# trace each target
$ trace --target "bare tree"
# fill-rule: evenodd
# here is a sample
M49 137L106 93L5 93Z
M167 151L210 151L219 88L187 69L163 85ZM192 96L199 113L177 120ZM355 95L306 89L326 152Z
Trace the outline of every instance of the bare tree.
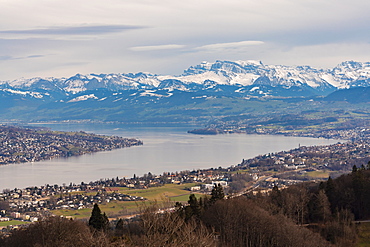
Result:
M10 246L8 247L17 246L28 247L41 246L80 247L91 246L98 247L109 246L109 242L108 239L104 233L93 234L88 226L84 223L80 221L67 219L58 217L51 217L44 220L31 224L30 226L21 228L12 232L8 238L4 239L3 246Z

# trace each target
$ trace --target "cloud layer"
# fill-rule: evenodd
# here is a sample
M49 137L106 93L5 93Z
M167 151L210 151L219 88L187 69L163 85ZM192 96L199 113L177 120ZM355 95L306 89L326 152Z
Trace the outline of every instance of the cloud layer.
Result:
M170 44L166 45L162 45L150 46L141 46L131 47L130 50L135 51L150 51L165 50L180 49L185 47L184 45Z
M130 29L136 29L140 27L121 25L100 25L98 26L87 26L65 27L54 27L34 29L20 30L0 30L0 34L20 34L41 35L92 35L109 33L120 32Z
M370 17L367 12L370 7L370 1L362 0L334 0L320 1L292 0L232 0L228 1L214 0L195 1L165 0L155 2L146 0L111 0L107 2L95 0L72 1L24 0L1 0L0 15L0 80L39 76L69 76L76 73L99 73L148 71L159 74L179 74L187 67L206 60L261 60L266 64L306 65L325 67L331 67L345 60L370 61Z
M204 45L204 46L197 47L198 50L202 50L212 52L227 52L231 50L238 50L243 49L250 46L261 45L265 43L262 41L241 41L239 42L221 43Z

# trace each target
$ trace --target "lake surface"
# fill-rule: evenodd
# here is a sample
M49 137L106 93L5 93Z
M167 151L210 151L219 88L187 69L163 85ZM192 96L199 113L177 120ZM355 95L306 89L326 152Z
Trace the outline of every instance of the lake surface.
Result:
M140 175L150 172L154 174L160 174L168 172L216 167L226 167L239 164L242 159L251 158L258 155L296 148L300 145L324 145L338 142L338 140L332 140L313 138L237 134L206 136L188 134L187 130L195 128L194 126L180 127L143 127L113 124L38 124L55 130L70 131L83 131L96 134L113 135L144 140L144 145L68 158L62 158L32 163L15 164L0 166L0 190L7 188L23 188L29 186L38 186L46 184L55 184L89 182L104 178L123 177L131 177L135 174Z

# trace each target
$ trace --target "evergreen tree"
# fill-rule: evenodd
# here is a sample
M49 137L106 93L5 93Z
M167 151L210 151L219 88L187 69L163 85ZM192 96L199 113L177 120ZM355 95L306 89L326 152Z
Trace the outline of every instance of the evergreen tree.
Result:
M199 203L197 199L194 194L191 194L189 197L188 204L189 204L185 209L185 219L186 221L193 217L193 216L200 217L201 212L201 208Z
M109 220L105 212L104 212L102 216L102 223L103 221L102 227L103 225L102 229L104 230L108 230L109 228Z
M89 220L89 225L94 228L98 230L107 230L109 226L109 222L108 218L105 213L103 215L98 205L98 204L95 203L93 208L91 216Z
M175 208L175 210L180 217L183 218L185 217L185 208L183 204L179 202L176 202L174 206Z
M215 184L214 188L212 189L210 201L211 204L214 204L216 201L224 199L225 196L224 193L222 186L219 184Z
M354 199L353 206L355 217L356 219L365 217L364 216L366 207L365 202L365 190L366 184L363 172L360 170L355 173L352 174L352 184Z
M275 185L272 190L270 194L270 199L273 206L272 210L273 214L277 214L278 213L282 210L283 206L283 198L281 192L276 185Z
M338 204L338 200L335 185L333 180L329 175L329 177L326 183L325 188L325 193L330 203L331 211L332 213L335 212L336 209Z
M199 215L200 211L200 206L198 201L194 194L191 194L188 201L189 205L191 208L193 212L193 214L198 215Z
M123 235L124 231L124 221L121 219L119 219L116 224L115 231L116 236L120 236Z

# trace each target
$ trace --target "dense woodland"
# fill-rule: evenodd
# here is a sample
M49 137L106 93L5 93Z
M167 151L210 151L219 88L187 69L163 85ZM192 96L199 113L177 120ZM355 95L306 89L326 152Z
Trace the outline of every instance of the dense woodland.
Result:
M246 195L231 199L226 199L221 186L216 186L212 191L211 196L198 198L194 195L190 195L187 205L176 203L174 209L166 211L159 211L159 206L155 204L143 206L141 216L128 220L121 219L111 223L96 204L88 222L52 217L14 231L10 236L4 237L0 240L0 246L262 246L302 246L306 247L315 246L354 246L357 241L357 226L355 221L370 219L370 164L366 167L353 167L352 173L333 179L329 178L326 182L316 183L303 183L291 186L283 190L275 187L270 194Z

